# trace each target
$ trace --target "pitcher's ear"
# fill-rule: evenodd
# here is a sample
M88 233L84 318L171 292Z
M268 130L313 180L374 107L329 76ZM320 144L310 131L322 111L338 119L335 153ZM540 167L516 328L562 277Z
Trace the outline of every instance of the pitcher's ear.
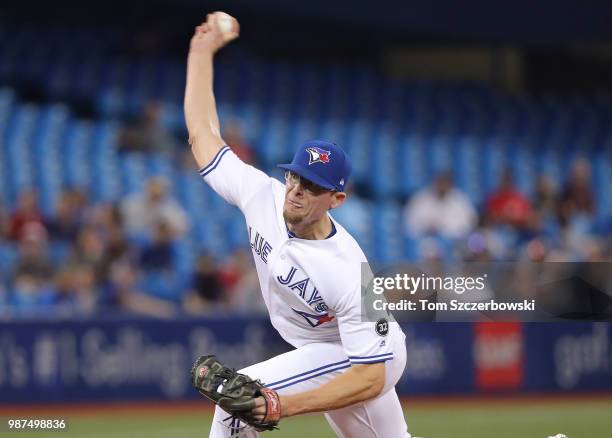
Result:
M333 209L338 207L344 203L348 195L344 192L334 192L332 195L332 201L331 199L330 209Z

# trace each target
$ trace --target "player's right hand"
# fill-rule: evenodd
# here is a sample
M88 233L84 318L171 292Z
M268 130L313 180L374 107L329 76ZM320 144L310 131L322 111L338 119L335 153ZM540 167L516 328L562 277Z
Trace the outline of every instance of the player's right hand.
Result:
M207 20L194 28L195 32L191 40L190 47L190 51L201 51L214 53L227 44L239 36L239 22L231 16L233 32L230 34L223 34L218 24L218 17L221 12L215 12L211 14L207 14Z

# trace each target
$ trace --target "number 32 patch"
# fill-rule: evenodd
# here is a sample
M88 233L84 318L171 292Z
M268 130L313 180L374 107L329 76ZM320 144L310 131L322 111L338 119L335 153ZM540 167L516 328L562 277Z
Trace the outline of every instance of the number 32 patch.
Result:
M380 336L387 336L387 335L389 331L389 325L387 319L383 318L382 318L377 321L375 325L375 329L376 333Z

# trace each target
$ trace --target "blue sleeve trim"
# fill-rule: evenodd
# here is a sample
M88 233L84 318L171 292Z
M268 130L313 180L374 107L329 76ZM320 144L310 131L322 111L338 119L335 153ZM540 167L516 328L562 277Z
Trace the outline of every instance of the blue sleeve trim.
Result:
M219 150L211 162L206 166L200 170L199 169L199 174L203 177L204 177L217 167L224 154L231 149L227 146L225 146Z
M349 356L349 359L367 359L376 358L384 356L393 356L393 353L391 352L387 353L385 353L376 355L368 356Z
M388 353L384 354L376 355L372 356L354 357L349 357L351 364L368 364L373 363L382 362L393 359L393 353Z
M366 360L361 360L357 361L355 360L351 361L351 364L370 364L384 362L391 360L393 360L393 359L392 355L391 357L380 358L376 359Z

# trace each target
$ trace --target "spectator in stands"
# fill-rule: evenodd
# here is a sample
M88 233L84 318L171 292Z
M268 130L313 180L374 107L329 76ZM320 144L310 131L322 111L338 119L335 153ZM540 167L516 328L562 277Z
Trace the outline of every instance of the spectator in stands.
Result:
M558 206L559 230L558 236L559 248L565 251L567 259L571 261L596 260L600 258L604 252L598 240L594 235L594 217L596 210L596 205L592 187L590 165L588 161L583 158L579 158L573 164L570 175L561 193Z
M83 265L78 265L74 267L73 275L73 284L75 295L75 310L81 313L89 313L96 309L95 308L97 303L98 295L96 280L96 272L93 266Z
M9 224L9 237L14 240L18 241L23 239L24 229L30 224L38 224L39 226L44 228L44 224L43 217L38 207L37 195L34 190L29 189L21 192L19 195L17 202L17 207L10 219Z
M563 225L570 224L571 220L579 219L590 221L595 212L596 208L591 181L591 172L589 163L585 158L580 158L573 164L571 174L562 191L559 206L560 221Z
M8 292L4 285L5 284L0 283L0 319L6 314L8 313L9 297Z
M41 283L48 281L53 273L53 267L49 258L47 243L47 231L40 223L34 222L29 222L24 225L21 230L22 238L19 247L19 253L14 270L14 277L27 277L32 279L36 282Z
M51 218L47 220L46 225L49 232L49 237L53 240L72 241L76 239L81 223L81 213L79 210L79 205L73 191L63 191L60 196L57 203L55 215Z
M85 219L86 214L90 207L90 202L88 198L88 194L83 190L79 188L70 188L66 190L69 195L76 211L75 215L82 221Z
M126 128L121 132L119 142L120 146L120 150L132 152L156 152L174 155L177 150L177 140L172 134L164 125L162 119L163 107L161 102L151 101L144 105L142 114L139 120L134 124Z
M66 265L59 270L54 279L54 303L57 312L70 314L77 313L90 313L95 310L97 302L98 296L94 269L90 266L84 265Z
M130 263L135 260L136 249L129 245L127 241L122 227L118 226L109 229L109 232L106 236L106 244L104 253L100 263L99 278L100 283L104 285L108 282L111 269L114 264L119 263Z
M481 262L488 262L492 260L492 255L489 248L490 244L487 240L487 236L482 233L481 230L476 230L470 234L466 240L463 257L468 261Z
M443 172L437 176L432 186L421 190L414 195L405 208L405 221L409 234L413 236L437 235L442 237L454 239L464 237L476 226L477 215L474 207L468 197L461 191L453 187L453 180L450 172Z
M551 181L546 175L541 175L537 180L534 194L533 203L534 210L537 214L541 221L546 221L557 217L557 194Z
M148 181L145 193L140 193L132 196L124 200L121 205L121 210L128 235L140 238L150 239L154 233L158 223L163 223L167 224L174 238L182 236L188 229L187 215L183 208L172 198L168 194L168 184L166 180L162 178L154 178Z
M120 310L157 317L170 317L177 313L175 306L168 302L155 298L137 290L137 285L139 273L136 267L126 262L118 262L113 265L110 270L109 281L107 285L103 303L112 311Z
M146 245L142 251L140 261L142 268L146 270L171 270L174 264L174 257L173 236L171 228L165 223L161 221L156 227L152 242Z
M122 216L118 204L114 203L101 203L93 206L87 211L85 224L87 229L93 231L102 245L102 254L95 258L96 271L99 284L104 285L107 283L110 270L113 264L122 260L130 262L137 261L137 248L130 246L126 238L124 229Z
M106 240L113 234L115 230L123 228L124 222L119 205L116 203L105 202L107 203L98 203L88 209L86 223L92 227Z
M186 312L193 313L201 313L215 309L222 301L223 297L223 288L221 283L219 270L217 262L213 256L208 254L203 254L198 258L190 287L183 301L183 307Z
M80 266L90 266L95 272L99 272L103 258L105 249L105 244L98 232L91 226L85 226L79 233L73 249L73 253L70 259L70 263Z
M223 133L223 137L227 144L238 157L247 164L256 165L256 157L253 149L246 140L242 132L241 126L239 120L230 120L224 124Z
M533 211L532 228L535 233L534 237L546 238L548 244L553 244L552 239L553 241L559 232L558 209L558 195L552 182L547 176L541 175L537 180L532 201Z
M224 290L224 300L228 307L234 312L239 312L246 311L253 313L258 311L263 312L267 311L261 297L257 275L252 257L250 251L240 248L233 253L227 262L222 265L220 269L220 280Z
M541 239L537 238L534 238L525 245L524 252L521 256L521 259L526 259L532 262L538 263L546 261L546 257L548 253L548 249L545 242Z
M8 211L5 207L4 204L0 203L0 241L4 240L9 238L10 228L10 216Z
M19 246L19 256L13 271L12 292L9 302L16 311L36 311L43 310L53 302L53 293L50 282L53 271L47 249L47 233L40 223L34 222L28 222L23 225L21 232L22 237Z
M532 227L534 218L532 207L528 199L515 188L512 172L509 168L505 168L502 173L499 188L489 195L486 204L486 214L489 220L494 224L509 225L514 228L524 230Z
M72 269L70 266L66 265L59 269L54 278L54 294L55 292L54 303L57 311L64 313L72 313L74 302L73 280Z
M499 261L508 261L514 259L518 244L519 236L513 228L505 226L500 226L492 221L486 214L480 216L479 227L467 238L468 251L466 255L469 259L473 259L486 258Z
M10 310L20 313L39 313L48 312L54 301L54 294L50 282L42 281L34 276L23 273L17 273L14 278L12 288L12 292L9 299Z

